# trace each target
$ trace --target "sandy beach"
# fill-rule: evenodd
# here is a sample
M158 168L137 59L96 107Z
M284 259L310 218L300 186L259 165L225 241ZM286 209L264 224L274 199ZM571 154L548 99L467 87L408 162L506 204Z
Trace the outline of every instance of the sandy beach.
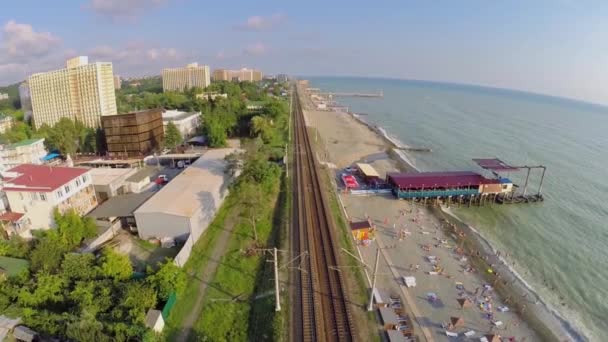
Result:
M464 247L464 242L453 232L453 228L433 209L398 200L391 196L356 196L337 191L347 216L354 221L371 219L377 228L376 241L369 246L358 247L366 265L373 265L376 249L381 249L377 288L385 293L398 294L410 309L410 314L416 318L414 325L420 338L424 340L440 341L455 340L447 335L445 327L452 317L462 317L464 325L454 330L459 335L458 339L465 339L464 332L474 331L477 339L486 334L498 334L505 340L524 341L542 340L528 324L530 314L542 318L535 322L534 328L549 321L543 330L554 330L558 340L568 340L559 322L541 306L533 293L529 297L515 298L495 291L494 286L502 287L517 286L517 281L510 275L506 265L502 265L503 258L495 260L496 271L501 273L500 281L481 273L489 271L480 267L466 252L456 253L457 247ZM386 172L403 170L404 163L393 160L387 153L392 144L347 113L313 110L311 101L305 101L305 113L308 124L316 128L325 150L320 159L336 165L335 173L339 175L340 169L359 161L370 163L383 177ZM405 288L401 276L416 276L417 287ZM479 251L492 263L495 251L482 247ZM465 298L472 303L471 307L462 308L457 300ZM472 232L467 232L466 241L474 240ZM436 296L440 300L428 301L429 295ZM441 274L428 274L440 268ZM402 239L397 238L399 234L405 235Z

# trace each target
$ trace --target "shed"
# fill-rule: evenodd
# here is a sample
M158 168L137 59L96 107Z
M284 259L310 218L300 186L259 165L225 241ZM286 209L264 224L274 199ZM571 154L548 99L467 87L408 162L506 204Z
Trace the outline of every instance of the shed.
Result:
M370 222L368 221L360 221L356 222L351 222L350 225L351 230L353 237L356 241L359 241L370 240L370 232L372 228Z
M362 175L367 183L368 183L373 180L377 180L381 177L380 176L376 170L369 164L363 163L357 163L356 166L359 171Z
M384 324L385 328L389 329L394 327L398 322L398 317L394 310L392 308L386 307L380 307L379 310L382 322Z
M158 333L162 332L165 323L160 310L151 309L147 312L145 320L145 326L149 328Z
M125 180L138 171L133 168L110 168L106 167L104 168L95 168L91 170L91 178L99 203L103 202L112 197L130 192L130 187Z
M38 341L39 339L38 334L34 331L25 326L16 326L13 331L13 335L17 340L27 342Z
M126 184L128 185L131 192L138 193L150 183L151 177L159 171L155 168L151 167L144 167L139 170L126 179Z

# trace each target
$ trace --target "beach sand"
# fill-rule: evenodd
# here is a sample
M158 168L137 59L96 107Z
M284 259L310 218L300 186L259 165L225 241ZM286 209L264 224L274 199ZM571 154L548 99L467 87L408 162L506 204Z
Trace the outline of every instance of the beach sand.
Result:
M515 337L517 341L535 341L539 339L526 323L512 310L508 312L498 312L497 307L504 304L493 290L486 293L491 295L495 321L502 321L502 325L494 328L477 304L485 282L479 272L488 270L479 270L475 273L463 272L470 262L461 261L454 251L457 243L454 236L444 230L440 220L425 207L413 207L410 202L397 200L391 196L356 196L339 192L339 196L349 218L353 220L364 220L366 215L377 225L377 240L369 246L359 248L366 264L373 265L377 246L381 248L377 285L381 292L399 294L416 318L415 327L422 340L448 341L442 325L449 322L451 317L463 317L465 326L455 330L463 340L463 332L474 330L476 339L491 332L504 338ZM401 164L391 159L386 152L391 145L369 128L345 113L339 112L311 110L311 102L305 102L305 113L308 124L318 129L318 139L325 150L319 157L323 160L333 163L340 169L357 161L369 162L383 176L388 171L396 171ZM425 272L432 271L432 265L425 259L429 254L440 258L439 264L445 275L430 275ZM399 276L415 275L417 282L416 288L405 288ZM467 295L474 302L472 307L461 309L457 300ZM411 233L401 241L395 238L394 223L399 231L404 228ZM431 292L437 294L441 302L429 303L426 295ZM430 253L420 247L425 244L431 244ZM419 271L410 270L410 265L420 265ZM414 211L401 217L401 210ZM464 290L457 289L457 283L462 283ZM416 215L420 220L416 223L411 221ZM340 173L339 169L334 169L335 175ZM478 296L473 296L477 287Z

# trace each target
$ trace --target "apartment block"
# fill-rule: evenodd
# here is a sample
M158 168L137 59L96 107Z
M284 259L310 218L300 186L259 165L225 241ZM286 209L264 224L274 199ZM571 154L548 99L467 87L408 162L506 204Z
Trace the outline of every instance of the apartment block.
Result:
M100 116L117 114L112 63L104 62L88 63L88 57L80 56L67 61L64 69L31 75L28 80L32 106L32 116L34 128L38 128L44 124L52 126L62 118L69 118L73 120L82 122L85 126L95 128L100 126Z
M22 164L3 173L4 179L3 190L6 194L10 210L0 216L0 220L5 223L4 227L10 235L17 234L23 237L30 238L32 229L49 229L55 226L53 215L55 208L62 214L72 209L83 216L97 206L97 201L91 180L90 169L65 167L53 167L40 165Z
M200 120L201 112L186 112L175 110L167 110L169 111L164 111L162 115L163 119L163 125L166 127L169 122L172 122L176 126L183 138L189 138L195 134L200 124Z
M0 145L0 169L3 170L8 169L23 164L42 164L44 158L47 154L44 144L44 138L38 139L28 139L11 144L5 145Z
M192 63L183 68L166 68L162 70L162 75L163 91L183 91L194 87L198 87L204 89L209 86L211 82L210 77L210 71L209 66L205 65L198 66L198 63Z
M117 89L121 89L121 79L119 75L114 75L113 77L114 85L114 89L119 90Z
M214 70L213 75L213 81L247 81L254 82L261 81L263 77L262 71L251 69L243 68L239 70L218 69Z
M116 157L141 157L154 151L158 151L162 145L164 137L164 133L162 113L162 109L159 108L122 114L102 117L102 126L105 134L109 155Z

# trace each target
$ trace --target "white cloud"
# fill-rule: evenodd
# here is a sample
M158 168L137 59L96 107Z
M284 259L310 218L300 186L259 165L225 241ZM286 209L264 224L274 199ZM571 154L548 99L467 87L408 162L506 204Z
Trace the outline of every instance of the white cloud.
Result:
M166 5L170 0L91 0L86 7L87 8L100 15L115 20L122 20L120 19L133 20L145 12Z
M13 20L9 20L4 26L2 30L4 39L0 42L0 59L2 55L4 62L13 62L17 63L24 58L27 59L48 55L54 49L61 45L61 39L48 32L36 32L31 25L18 23Z
M287 18L284 14L278 13L268 16L252 16L248 18L245 23L240 24L236 26L237 29L245 31L264 31L273 29L285 23Z
M267 49L265 45L261 43L257 43L246 47L243 51L245 55L253 56L257 56L264 55L267 51Z

